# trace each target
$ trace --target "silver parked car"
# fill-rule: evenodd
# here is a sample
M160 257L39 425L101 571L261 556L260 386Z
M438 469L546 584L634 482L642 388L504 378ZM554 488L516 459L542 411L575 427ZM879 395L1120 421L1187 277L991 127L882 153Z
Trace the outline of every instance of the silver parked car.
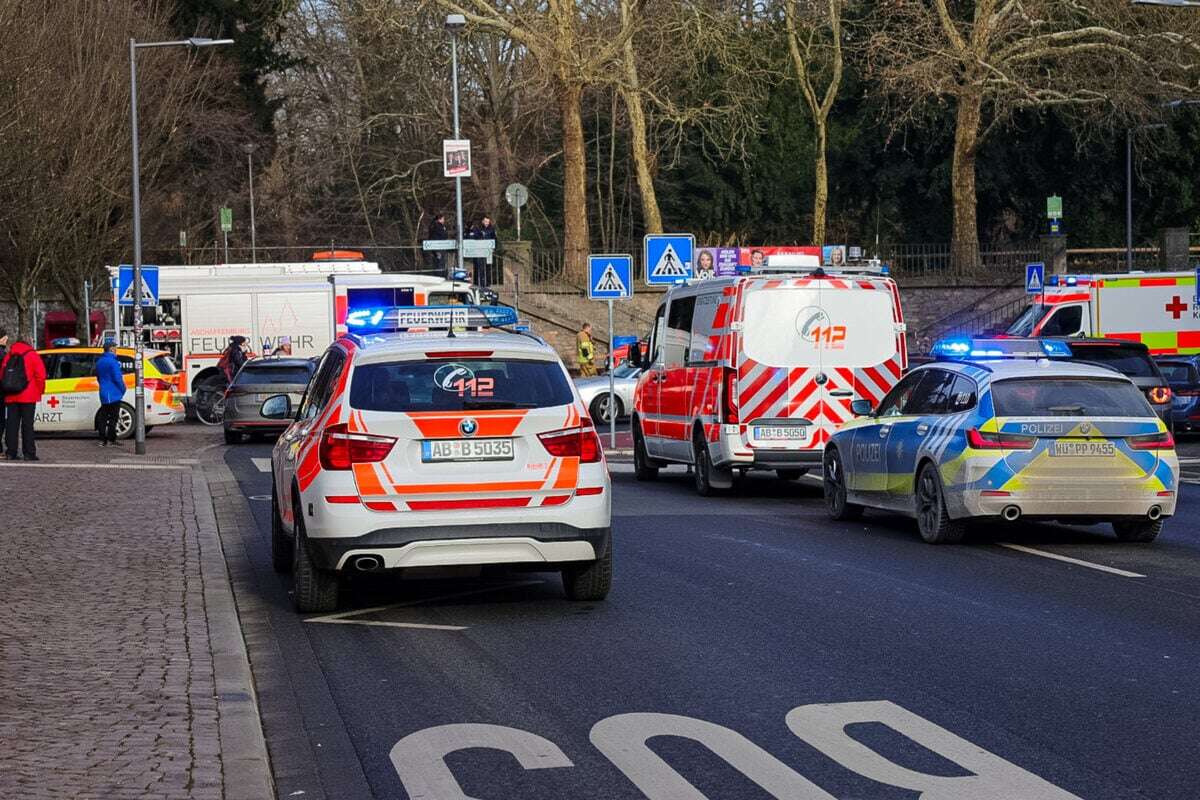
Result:
M609 375L575 379L575 383L582 399L588 409L594 424L599 425L609 423ZM633 404L633 395L641 369L626 362L619 365L613 371L617 419L626 418Z
M279 434L288 427L290 420L280 421L263 417L260 412L263 401L271 396L285 394L291 398L293 408L298 406L316 366L315 361L305 358L266 357L249 360L244 364L225 393L223 424L226 444L239 444L246 434Z

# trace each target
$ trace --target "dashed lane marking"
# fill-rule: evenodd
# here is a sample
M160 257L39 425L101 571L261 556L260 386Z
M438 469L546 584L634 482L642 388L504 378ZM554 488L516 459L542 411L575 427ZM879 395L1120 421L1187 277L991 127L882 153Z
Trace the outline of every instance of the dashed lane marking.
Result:
M267 457L253 457L250 459L258 471L264 473L270 473L272 468L271 458Z
M1058 554L1012 543L997 542L1000 546L1025 553L1072 564L1128 578L1145 578L1145 575Z
M415 606L443 600L454 599L544 583L544 580L528 580L426 598L394 604L373 607L308 618L303 621L330 624L350 624L370 626L408 628L429 630L462 631L468 629L468 626L441 625L435 624L389 621L352 619L352 617L394 609Z

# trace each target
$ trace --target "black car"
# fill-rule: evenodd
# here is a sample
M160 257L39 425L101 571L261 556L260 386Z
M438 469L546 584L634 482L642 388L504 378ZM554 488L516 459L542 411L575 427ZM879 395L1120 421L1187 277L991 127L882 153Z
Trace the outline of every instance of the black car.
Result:
M302 358L280 357L268 357L249 360L242 367L226 391L223 422L226 444L239 444L246 434L277 434L286 429L291 420L280 421L263 417L260 412L263 401L274 395L286 394L291 398L293 407L298 406L316 366L313 360Z
M1154 411L1167 425L1168 429L1172 429L1172 389L1152 357L1147 346L1141 343L1115 339L1091 339L1069 338L1064 340L1072 352L1072 360L1094 364L1111 369L1128 377L1142 390Z

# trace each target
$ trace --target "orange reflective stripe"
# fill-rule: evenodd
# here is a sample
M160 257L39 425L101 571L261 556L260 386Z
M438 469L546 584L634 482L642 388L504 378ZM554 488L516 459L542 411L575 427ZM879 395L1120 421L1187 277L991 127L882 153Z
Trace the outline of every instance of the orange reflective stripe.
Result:
M579 462L579 458L565 458L554 486L555 489L574 488L577 481Z
M541 481L518 481L512 482L477 483L436 484L394 485L395 492L402 495L412 494L471 493L502 491L536 491L543 488Z
M365 463L357 463L352 466L359 493L364 496L382 496L387 494L375 471L373 464Z
M449 413L443 412L409 412L408 416L415 424L423 437L430 438L456 438L461 436L458 425L462 419L469 416L475 419L479 426L476 436L487 437L496 437L511 436L527 414L528 410L481 411L468 413L460 412Z

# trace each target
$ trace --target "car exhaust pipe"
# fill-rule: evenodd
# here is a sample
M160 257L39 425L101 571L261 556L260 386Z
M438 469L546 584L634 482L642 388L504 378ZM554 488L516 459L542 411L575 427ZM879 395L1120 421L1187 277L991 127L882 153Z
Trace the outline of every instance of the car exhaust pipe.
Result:
M1150 508L1147 515L1149 520L1154 521L1158 520L1162 515L1162 511L1160 506L1155 505Z
M376 555L362 555L354 558L351 563L352 567L356 570L362 572L375 572L383 567L382 559Z
M1008 505L1002 510L1001 514L1004 520L1011 522L1015 521L1021 516L1021 511L1017 505Z

